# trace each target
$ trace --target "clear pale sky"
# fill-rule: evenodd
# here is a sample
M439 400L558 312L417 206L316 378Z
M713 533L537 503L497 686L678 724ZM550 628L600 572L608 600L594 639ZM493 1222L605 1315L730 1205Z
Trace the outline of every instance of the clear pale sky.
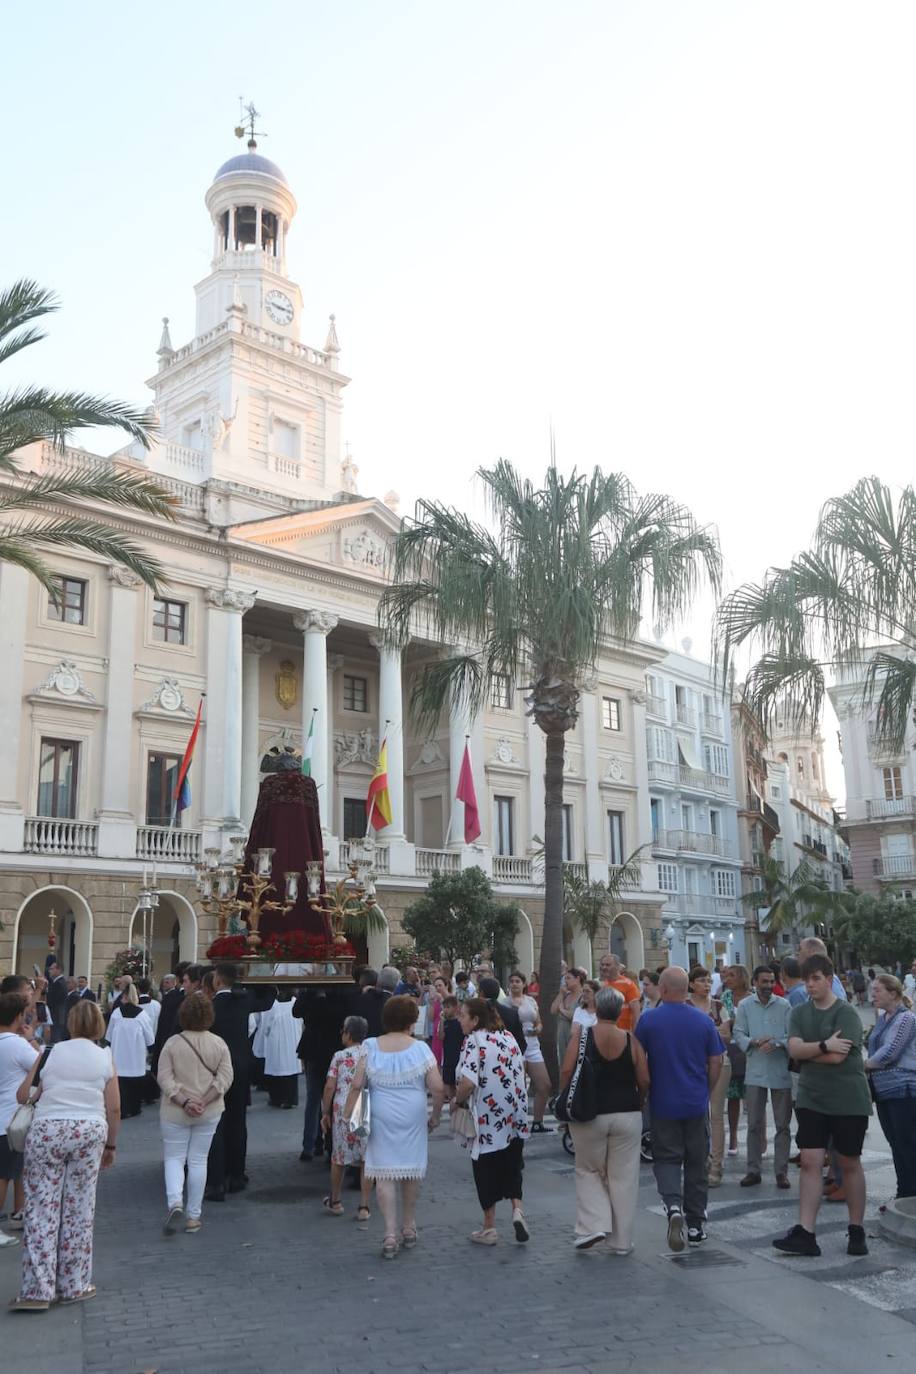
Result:
M406 512L420 492L476 508L475 467L506 455L533 477L543 474L553 425L560 464L623 469L642 488L667 490L720 530L730 585L759 575L807 543L821 501L873 470L895 484L912 478L916 207L912 148L916 117L916 5L825 0L523 0L467 0L451 6L395 0L163 3L139 10L113 3L53 1L6 15L6 122L0 249L4 281L27 274L60 291L64 306L47 341L7 376L99 390L146 405L162 315L169 315L176 347L192 336L194 282L207 273L212 240L203 195L218 165L233 153L240 92L261 109L262 151L282 166L300 204L287 259L306 296L305 342L322 345L329 311L336 312L346 373L345 427L366 493L398 489ZM701 607L689 628L697 653L706 653L709 620Z

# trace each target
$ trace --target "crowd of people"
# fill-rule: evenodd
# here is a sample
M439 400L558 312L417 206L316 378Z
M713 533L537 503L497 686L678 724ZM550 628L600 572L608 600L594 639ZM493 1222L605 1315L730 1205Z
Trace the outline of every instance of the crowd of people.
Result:
M492 965L362 968L353 986L307 986L297 990L241 988L234 964L180 964L158 987L124 976L98 1001L85 980L67 980L52 959L43 978L7 977L0 985L0 1209L13 1194L2 1246L24 1243L17 1311L91 1299L93 1217L98 1174L115 1161L121 1121L158 1102L165 1187L164 1235L201 1230L203 1203L222 1203L247 1187L247 1110L255 1088L278 1110L296 1107L301 1072L305 1091L301 1162L327 1157L330 1182L321 1203L329 1216L344 1216L343 1189L359 1189L358 1222L370 1221L374 1195L384 1223L382 1256L389 1260L418 1243L417 1195L428 1164L427 1140L447 1108L451 1131L469 1155L482 1218L470 1241L496 1246L498 1204L508 1202L515 1241L531 1237L523 1200L524 1146L532 1134L546 1133L551 1074L543 1048L539 979L513 970L503 988ZM820 939L805 939L795 955L769 965L627 971L613 953L603 956L594 980L583 967L566 968L549 1008L556 1017L559 1084L575 1155L575 1248L626 1256L633 1252L641 1159L651 1159L673 1252L705 1241L708 1190L722 1185L726 1155L736 1155L742 1110L747 1116L745 1189L760 1186L771 1143L775 1187L791 1189L790 1165L799 1164L799 1221L773 1245L783 1253L817 1257L816 1220L823 1200L847 1205L849 1255L867 1255L862 1150L873 1101L894 1159L898 1197L916 1196L916 1024L909 993L916 984L916 960L906 979L869 969L840 979ZM5 1135L22 1108L32 1113L22 1152ZM866 1040L856 1003L874 1005L876 1022Z

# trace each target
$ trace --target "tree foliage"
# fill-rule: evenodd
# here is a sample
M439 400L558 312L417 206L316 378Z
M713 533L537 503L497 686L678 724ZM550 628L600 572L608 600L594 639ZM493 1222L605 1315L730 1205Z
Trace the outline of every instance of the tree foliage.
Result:
M639 856L642 850L637 850L627 858L623 865L610 870L608 881L591 881L568 866L564 867L564 914L571 927L584 933L591 944L595 943L603 928L611 924L622 907L623 893L638 886L641 875Z
M843 943L850 945L860 960L877 963L892 969L898 961L906 968L916 955L916 901L885 894L878 896L857 892L847 892L844 902L845 911L834 921L836 933Z
M562 818L565 735L577 722L582 685L594 675L602 644L632 642L644 615L664 626L685 613L704 577L718 590L721 560L715 533L697 524L688 509L662 494L639 495L624 475L600 471L564 477L552 462L540 488L523 478L508 461L478 472L485 487L494 529L473 521L462 511L434 502L420 501L414 519L405 521L394 548L392 584L383 596L378 617L384 633L396 643L418 634L453 648L424 665L410 698L416 719L432 728L445 710L472 718L486 703L496 677L523 689L529 713L546 737L545 788L545 910L540 958L542 1041L547 1065L554 1065L555 1019L549 1008L559 982L563 935Z
M470 965L476 956L486 953L498 967L517 963L514 941L519 922L519 913L515 906L500 903L495 900L491 883L481 868L472 867L456 873L438 873L431 879L423 896L407 908L402 919L403 928L415 943L417 950Z
M849 669L864 675L863 710L876 705L875 732L882 746L900 752L916 693L916 491L910 485L895 494L875 476L862 479L845 495L829 500L822 508L810 550L800 553L787 567L769 569L760 584L745 584L724 599L717 614L716 641L726 675L742 645L759 654L747 675L744 691L749 706L765 724L784 714L798 729L818 719L828 677ZM892 647L874 652L881 643Z
M761 923L762 932L769 935L785 932L797 933L804 926L844 912L844 894L835 892L808 861L802 861L791 875L787 876L784 865L776 859L766 858L761 866L760 884L758 888L743 895L741 900L754 910L766 909L765 923Z
M132 570L155 591L164 573L160 562L148 556L134 540L79 511L80 502L102 502L173 520L176 503L166 491L147 476L119 472L104 461L82 471L60 470L39 478L21 472L13 453L36 441L46 441L62 451L69 435L75 430L98 427L120 427L148 448L151 430L143 414L122 403L78 391L56 392L35 385L0 393L0 472L19 480L0 494L0 561L21 566L37 578L54 598L58 590L42 553L60 547L79 547ZM0 294L0 364L45 337L33 322L57 309L55 296L30 280L21 280ZM76 504L76 510L55 514L54 506ZM47 513L35 514L36 508L51 506Z

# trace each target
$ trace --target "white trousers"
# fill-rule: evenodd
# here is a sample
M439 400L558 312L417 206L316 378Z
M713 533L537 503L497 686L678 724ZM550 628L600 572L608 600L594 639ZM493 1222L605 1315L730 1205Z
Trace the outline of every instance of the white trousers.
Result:
M206 1182L208 1154L220 1117L178 1124L159 1118L163 1143L165 1184L168 1207L182 1206L186 1165L187 1169L187 1216L199 1219Z
M642 1130L641 1112L634 1111L598 1115L592 1122L569 1124L575 1147L575 1172L577 1213L575 1231L579 1236L604 1232L613 1248L628 1250L633 1246L640 1173L640 1142Z

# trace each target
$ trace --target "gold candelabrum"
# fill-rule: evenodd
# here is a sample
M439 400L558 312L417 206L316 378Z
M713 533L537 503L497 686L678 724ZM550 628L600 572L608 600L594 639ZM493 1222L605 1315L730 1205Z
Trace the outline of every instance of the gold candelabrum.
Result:
M262 912L279 912L286 914L297 904L300 873L296 872L285 873L285 900L270 898L267 893L276 893L271 874L274 848L262 848L257 851L255 866L246 872L244 864L245 835L230 836L232 855L230 862L222 863L219 848L208 848L205 852L205 863L199 867L197 880L201 907L206 914L216 916L219 939L226 935L229 920L234 917L244 920L248 927L248 944L252 953L257 953L261 943L259 928Z
M376 905L376 896L373 841L368 837L364 840L351 840L347 867L348 875L337 882L331 891L320 892L320 865L316 862L307 863L306 868L309 907L327 919L331 929L333 944L342 946L348 942L345 929L348 918L358 917L365 922Z

